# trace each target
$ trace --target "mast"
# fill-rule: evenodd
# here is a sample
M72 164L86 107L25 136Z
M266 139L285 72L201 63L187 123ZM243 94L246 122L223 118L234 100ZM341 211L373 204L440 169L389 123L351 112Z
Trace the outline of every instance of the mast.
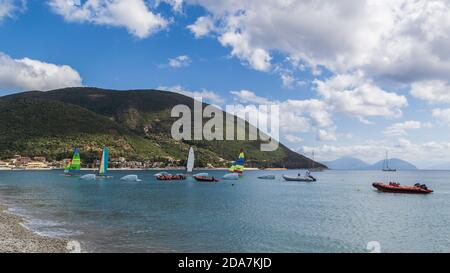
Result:
M391 169L389 167L388 152L387 150L386 152L386 157L385 161L386 169Z

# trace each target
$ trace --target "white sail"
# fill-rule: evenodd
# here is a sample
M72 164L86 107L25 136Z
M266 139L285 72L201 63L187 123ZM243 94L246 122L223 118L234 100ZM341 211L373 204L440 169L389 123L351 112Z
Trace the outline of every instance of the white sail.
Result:
M194 149L191 147L189 151L189 154L187 164L187 172L191 173L193 171L195 159Z

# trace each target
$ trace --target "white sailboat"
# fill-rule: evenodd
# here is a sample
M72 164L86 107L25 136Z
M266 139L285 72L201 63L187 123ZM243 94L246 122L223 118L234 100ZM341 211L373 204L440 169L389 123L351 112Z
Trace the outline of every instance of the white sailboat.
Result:
M316 167L315 164L315 151L313 151L312 154L312 166L309 170L308 168L309 172L322 172L323 170L324 169L320 167Z
M383 163L383 167L382 171L387 172L396 172L397 170L393 168L390 168L389 166L388 151L386 151L386 157Z
M187 163L187 167L186 165L187 171L188 173L192 173L194 168L195 160L195 155L193 147L191 147L189 151L189 153Z

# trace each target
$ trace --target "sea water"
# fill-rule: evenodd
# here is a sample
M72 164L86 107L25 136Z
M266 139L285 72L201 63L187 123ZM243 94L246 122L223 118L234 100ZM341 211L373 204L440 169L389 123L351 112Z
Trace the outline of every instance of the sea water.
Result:
M401 171L394 173L384 173L380 171L327 171L313 174L319 181L315 183L285 182L281 180L281 174L296 175L299 171L280 172L249 171L237 181L222 181L218 183L199 183L190 178L181 182L157 182L152 171L110 171L113 178L93 181L84 181L77 178L63 176L61 171L0 171L0 202L8 204L12 213L24 216L27 227L40 234L52 236L61 236L80 241L84 251L103 252L367 252L368 242L374 242L381 247L381 252L450 252L450 171ZM375 190L371 185L375 181L398 181L405 184L425 183L436 192L429 195L417 195L382 193ZM119 181L122 176L136 173L143 180L139 182ZM271 173L276 174L276 180L260 180L256 177ZM221 171L209 171L210 175L221 177L226 173Z

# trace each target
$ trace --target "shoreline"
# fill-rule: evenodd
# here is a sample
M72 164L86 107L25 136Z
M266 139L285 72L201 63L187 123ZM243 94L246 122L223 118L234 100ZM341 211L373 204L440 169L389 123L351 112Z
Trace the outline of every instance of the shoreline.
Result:
M8 211L8 207L0 203L0 253L68 253L69 251L67 247L69 240L62 238L56 238L39 235L25 227L24 224L25 220L23 218Z
M185 168L109 168L108 171L181 171L185 171ZM0 168L0 171L63 171L63 169L59 168L34 168L18 169L14 169ZM227 168L197 168L199 169L194 169L194 171L226 171L229 169ZM99 169L95 168L81 168L81 171L96 171ZM244 170L249 171L256 171L261 169L255 168L247 168ZM275 170L279 170L277 169L272 169ZM265 169L268 170L270 169Z

